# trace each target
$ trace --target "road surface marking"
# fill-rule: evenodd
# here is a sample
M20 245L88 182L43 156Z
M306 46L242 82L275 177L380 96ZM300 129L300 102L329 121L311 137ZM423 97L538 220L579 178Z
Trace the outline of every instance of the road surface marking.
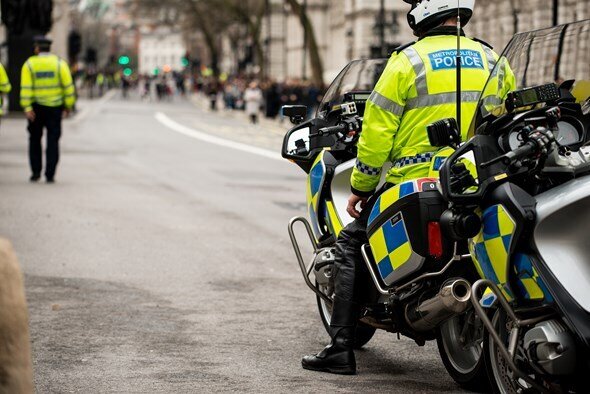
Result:
M279 153L265 149L213 136L204 132L193 129L176 122L163 113L158 111L154 116L156 120L168 128L179 133L198 140L245 152L276 160L285 161Z
M94 102L90 101L86 103L81 111L71 119L68 123L74 125L79 123L86 119L90 114L96 113L99 108L104 104L111 99L116 95L117 91L116 89L112 89L104 94L101 98Z

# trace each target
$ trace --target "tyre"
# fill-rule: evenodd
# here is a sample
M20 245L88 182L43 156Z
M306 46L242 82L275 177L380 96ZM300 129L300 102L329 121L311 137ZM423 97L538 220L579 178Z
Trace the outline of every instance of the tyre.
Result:
M376 329L372 327L366 325L360 322L357 326L355 334L355 343L354 348L357 349L361 348L369 342L375 333ZM330 335L330 330L331 308L320 296L316 296L316 298L320 316L326 332ZM320 290L326 294L330 290L326 287L320 286Z
M498 394L516 394L524 389L530 388L527 383L519 379L517 386L512 371L497 347L490 334L486 331L483 344L484 354L486 361L486 365L491 384L492 392ZM507 328L511 323L505 311L501 309L497 309L493 316L492 322L503 342L508 345L508 339L509 333Z
M437 333L437 343L439 352L443 363L448 373L461 387L472 391L481 392L485 392L489 391L490 385L485 364L485 358L483 352L483 340L484 333L483 324L473 309L471 309L462 314L449 319L440 326Z

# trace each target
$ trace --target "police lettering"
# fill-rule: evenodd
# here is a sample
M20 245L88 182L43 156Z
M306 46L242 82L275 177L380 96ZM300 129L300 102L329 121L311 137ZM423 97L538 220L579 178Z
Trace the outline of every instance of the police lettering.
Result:
M456 68L457 60L457 50L443 50L428 54L433 72L434 71L447 70ZM475 68L484 69L481 53L471 50L461 50L461 66L465 68Z
M36 72L35 75L36 78L39 79L53 78L55 77L55 73L52 71L48 71L46 72Z

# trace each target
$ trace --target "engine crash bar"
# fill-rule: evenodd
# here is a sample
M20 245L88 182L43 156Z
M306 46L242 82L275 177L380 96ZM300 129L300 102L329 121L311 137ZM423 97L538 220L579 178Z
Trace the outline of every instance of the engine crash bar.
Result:
M515 375L529 384L536 390L541 393L551 393L546 388L537 383L515 365L514 360L518 341L518 337L521 327L533 325L548 318L545 315L540 317L523 320L519 319L510 305L496 284L487 279L480 279L474 283L472 287L471 300L473 306L477 314L482 321L502 355ZM480 303L481 298L486 288L490 289L496 297L502 307L514 324L510 334L508 347L504 344L488 315Z
M332 299L327 296L318 289L311 281L309 277L314 267L314 263L319 247L310 224L304 217L294 217L289 221L288 230L289 235L298 263L306 284L312 291L330 305L332 305ZM313 249L313 257L309 265L306 265L294 231L294 228L297 221L303 224L311 242Z

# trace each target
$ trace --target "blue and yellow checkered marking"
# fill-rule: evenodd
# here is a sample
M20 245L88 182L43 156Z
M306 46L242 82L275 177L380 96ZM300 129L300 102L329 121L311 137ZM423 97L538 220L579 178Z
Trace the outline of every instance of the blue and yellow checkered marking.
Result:
M536 271L532 263L530 256L522 253L518 253L513 256L513 264L518 281L516 281L517 287L516 292L522 297L529 300L544 300L548 302L553 302L553 298L549 292L545 284Z
M338 215L335 207L333 201L326 201L326 222L328 225L330 232L337 238L343 227L343 225Z
M319 218L323 217L323 206L320 206L319 198L321 193L322 185L325 175L325 166L323 160L325 150L319 154L311 168L307 181L307 200L309 216L315 233L318 237L322 235L318 222Z
M371 236L369 240L374 257L382 279L384 280L392 273L408 261L412 255L412 251L404 221L400 212L393 219L388 221L373 234Z
M406 196L419 191L415 180L411 180L392 187L380 195L375 203L368 220L369 225L383 212L389 207L400 199Z
M508 274L511 243L516 227L515 222L502 205L496 205L486 209L482 215L482 229L478 235L469 242L470 251L477 269L481 276L490 280L497 284L509 301L513 298L512 292L508 284Z

